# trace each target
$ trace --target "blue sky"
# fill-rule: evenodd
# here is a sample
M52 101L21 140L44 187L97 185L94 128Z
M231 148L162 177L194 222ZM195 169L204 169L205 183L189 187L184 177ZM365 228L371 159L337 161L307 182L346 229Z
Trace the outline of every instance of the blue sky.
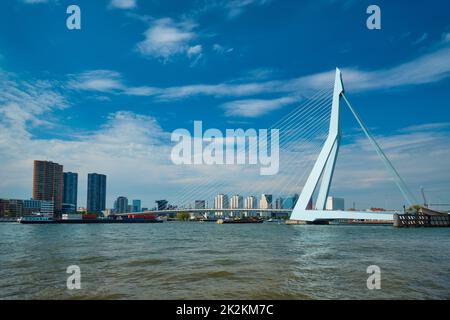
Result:
M108 174L108 206L119 195L143 199L143 206L152 206L157 198L175 198L188 186L203 182L193 178L218 179L209 172L218 168L188 168L182 172L166 162L171 146L167 137L175 128L192 129L193 120L203 120L204 126L218 128L267 128L295 108L305 97L331 84L334 67L339 66L343 71L347 94L416 195L419 185L424 185L435 202L450 202L450 170L448 165L450 126L449 94L450 82L450 4L446 1L378 1L381 10L382 30L366 29L366 9L371 1L279 1L275 0L187 1L99 0L95 1L31 0L3 0L0 5L0 138L2 169L0 176L0 197L27 198L31 195L32 159L47 159L62 163L66 170L80 172L79 201L82 206L85 201L85 176L89 171ZM347 112L343 124L348 135L338 165L333 193L364 206L400 207L402 202L399 192L385 184L386 176L382 167L369 151L363 136L358 136L354 120ZM82 30L66 29L66 8L71 3L81 7ZM227 189L210 189L216 192L258 193L260 189L239 191L241 175L235 172ZM374 198L383 199L382 203L375 203ZM204 196L200 193L191 195L197 198ZM290 191L300 190L297 184Z

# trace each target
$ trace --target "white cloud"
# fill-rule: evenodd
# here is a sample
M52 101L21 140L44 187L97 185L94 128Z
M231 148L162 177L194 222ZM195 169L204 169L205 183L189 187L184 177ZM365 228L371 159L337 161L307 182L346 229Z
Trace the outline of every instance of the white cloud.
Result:
M161 90L156 88L144 86L132 87L125 84L120 73L109 70L91 70L75 75L69 75L68 88L78 90L95 91L104 93L125 94L135 96L150 96L155 95Z
M226 116L258 117L292 103L301 101L303 97L324 88L331 87L334 79L334 71L323 72L291 79L279 80L266 80L268 72L262 73L263 77L256 76L227 83L211 84L198 84L161 88L149 86L139 86L135 87L126 85L119 73L108 70L93 70L77 75L72 75L68 87L79 90L86 90L110 93L152 97L160 101L168 101L202 95L218 97L249 97L269 93L286 95L275 99L252 98L226 102L222 106ZM354 68L343 68L344 85L354 92L380 89L384 89L437 82L450 76L450 48L444 47L430 53L426 54L408 62L389 68L371 71L365 71ZM187 55L192 58L196 56L195 64L202 55L202 45L186 47ZM244 80L254 80L249 82Z
M196 34L193 30L197 27L194 23L187 21L178 23L169 18L162 18L152 22L151 25L144 34L145 39L136 45L138 50L143 56L161 58L166 61L171 57L178 54L186 54L191 46L189 45L190 41L196 38Z
M70 76L69 87L76 89L83 90L91 91L108 92L112 92L124 89L124 86L122 82L121 75L117 72L112 71L108 70L94 70L88 71L75 76Z
M284 98L272 99L257 99L239 100L226 103L222 105L222 108L225 109L225 114L228 116L253 117L257 117L261 116L295 102L299 100L292 97L282 97Z
M212 48L215 52L222 55L225 54L230 53L235 49L231 48L228 48L223 46L219 44L214 44Z
M362 71L355 69L344 69L343 73L345 78L344 79L348 86L355 90L383 89L411 85L416 85L436 82L448 77L450 74L450 48L443 48L434 52L426 54L418 58L391 68L384 69L373 71Z
M240 84L233 84L229 83L208 85L209 84L191 85L161 88L149 86L141 86L133 87L125 84L122 75L117 72L109 70L91 70L75 75L69 75L68 87L77 90L96 91L104 93L110 93L136 95L149 96L153 96L158 99L163 100L182 99L190 96L199 95L228 96L245 96L262 93L265 90L270 91L275 89L273 88L281 83L279 82L256 83Z
M212 84L194 84L171 87L154 87L142 86L131 90L120 82L120 76L112 71L81 75L81 80L85 80L82 85L78 85L78 89L94 90L97 86L98 91L117 90L124 94L138 93L140 95L152 96L160 100L167 100L182 99L202 95L221 97L245 97L268 93L306 95L332 85L334 78L334 70L332 70L290 79L246 82L242 80ZM342 68L345 87L351 88L353 92L392 88L431 83L447 78L450 74L450 48L443 47L405 63L390 68L368 71L357 68ZM200 51L201 47L181 45L186 42L180 39L192 38L189 36L171 35L162 37L162 43L168 43L167 47L157 45L153 50L159 47L162 51L157 53L167 57L176 52L188 52L192 54ZM89 76L101 74L105 78L89 81Z
M245 10L251 6L259 6L264 5L270 2L270 0L233 0L229 1L225 1L220 3L227 12L227 14L228 18L232 19L237 17L241 15Z
M201 59L203 56L202 52L203 50L202 46L200 45L194 45L196 46L189 47L187 51L187 55L192 61L190 65L192 67L193 67L198 64Z
M252 69L248 71L246 71L242 77L238 79L239 82L260 81L264 81L277 76L279 72L275 69L271 68L255 68L257 69Z
M442 42L445 43L449 43L450 41L450 32L446 33L445 32L442 36Z
M194 45L196 46L189 47L187 51L187 54L189 58L200 55L202 52L202 46L200 45Z
M48 0L22 0L24 3L29 4L34 4L47 3L50 1Z
M197 16L211 13L211 11L215 11L223 15L230 20L238 17L248 10L249 8L254 7L261 6L271 2L271 0L209 0L207 1L199 2L195 9L190 12L190 16Z
M126 87L123 92L126 94L133 96L151 96L156 95L161 91L157 88L151 87L142 86L140 87Z
M18 81L17 77L10 73L6 73L0 70L0 112L4 121L15 124L30 122L35 125L49 124L49 122L37 117L43 114L54 110L67 108L69 103L56 87L60 85L55 82L39 80L35 81Z
M427 39L428 39L429 36L428 33L423 33L420 37L412 42L412 45L416 45L421 43Z
M136 7L137 5L137 1L135 0L111 0L110 5L110 7L120 9L132 9Z
M417 125L406 127L401 130L405 132L422 131L437 130L446 129L450 127L450 122L439 122L435 123L430 123Z
M252 83L234 84L230 83L214 84L207 84L189 85L164 88L159 95L158 98L165 100L180 99L198 95L207 95L219 97L236 97L254 95L260 94L267 88L269 93L275 91L276 82L268 82L266 83Z
M434 52L426 54L408 62L389 68L372 71L366 71L355 68L342 68L344 84L354 92L398 87L423 84L436 82L448 77L450 74L450 48L441 48ZM164 99L178 99L195 95L234 96L247 96L265 93L285 93L306 94L331 85L334 78L334 70L300 77L292 79L245 83L228 83L208 85L190 85L178 87L164 88L161 92L160 97Z

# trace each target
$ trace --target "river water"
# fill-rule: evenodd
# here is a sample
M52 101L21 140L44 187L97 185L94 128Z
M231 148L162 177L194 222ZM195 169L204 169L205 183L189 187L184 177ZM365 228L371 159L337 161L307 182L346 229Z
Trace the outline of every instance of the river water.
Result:
M53 225L22 225L15 223L0 223L0 299L393 299L450 299L450 228L398 229L388 226L314 226L266 224L220 225L211 223L167 222L160 224ZM81 290L68 290L66 268L71 265L78 265L81 271ZM367 268L376 264L381 270L381 290L367 290Z

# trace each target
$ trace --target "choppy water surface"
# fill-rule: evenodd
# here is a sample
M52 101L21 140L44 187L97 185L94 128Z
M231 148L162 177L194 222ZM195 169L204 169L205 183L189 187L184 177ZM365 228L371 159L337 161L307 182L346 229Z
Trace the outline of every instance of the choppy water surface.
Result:
M211 223L184 223L175 222L159 224L82 225L24 225L0 222L0 299L240 299L430 299L450 299L450 229L398 229L382 226L295 226L271 224L237 225L218 225ZM381 269L381 290L368 290L366 286L367 275L366 270L369 265L378 265ZM70 265L78 265L81 269L81 290L68 290L66 268Z

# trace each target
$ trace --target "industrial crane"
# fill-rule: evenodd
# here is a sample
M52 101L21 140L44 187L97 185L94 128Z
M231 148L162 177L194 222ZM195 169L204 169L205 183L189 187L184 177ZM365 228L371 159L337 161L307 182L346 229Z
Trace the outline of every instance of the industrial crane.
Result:
M420 188L424 203L424 207L428 208L430 206L450 206L450 204L438 204L428 203L425 193L424 188L422 185Z

